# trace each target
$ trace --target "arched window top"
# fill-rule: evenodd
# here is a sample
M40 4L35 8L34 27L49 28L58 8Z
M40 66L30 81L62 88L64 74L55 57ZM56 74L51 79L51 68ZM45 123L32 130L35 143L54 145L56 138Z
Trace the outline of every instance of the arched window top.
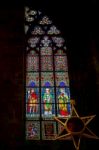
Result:
M26 139L29 140L41 140L39 139L46 140L50 140L54 139L55 135L60 131L62 127L54 120L54 117L57 116L64 118L64 117L68 117L71 115L70 98L70 90L69 83L68 68L65 39L63 38L61 33L59 29L54 25L52 21L48 16L44 15L39 11L33 10L27 7L25 9L25 23L26 45Z

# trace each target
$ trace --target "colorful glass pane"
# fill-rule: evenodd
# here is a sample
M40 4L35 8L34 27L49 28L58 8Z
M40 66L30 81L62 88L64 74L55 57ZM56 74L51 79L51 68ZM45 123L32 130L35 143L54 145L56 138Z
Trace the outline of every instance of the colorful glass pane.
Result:
M52 42L49 38L49 36L44 36L42 40L41 41L40 47L41 46L47 47L52 46Z
M41 59L41 70L44 71L52 71L53 69L53 60L51 56L42 56Z
M31 37L30 39L29 37L28 43L31 48L37 47L36 46L40 39L39 37Z
M33 103L27 103L26 106L26 118L29 120L38 120L40 115L40 109L39 111L40 105L41 104ZM31 99L27 101L33 101Z
M27 46L26 51L27 55L26 60L26 108L25 106L26 112L26 139L29 140L52 140L55 138L57 131L61 130L59 126L57 127L58 123L54 120L55 115L58 116L63 117L67 117L71 114L70 95L69 83L68 70L67 58L66 51L66 47L64 39L60 36L61 32L53 25L51 20L46 16L43 17L41 12L33 10L26 6L25 11L25 30L27 42ZM33 24L34 20L36 22Z
M44 99L46 99L48 101L50 102L48 103L55 103L55 97L54 88L47 87L43 87L42 89L41 87L41 102L44 103ZM48 100L47 99L46 97L48 97ZM50 99L50 97L51 97L51 98Z
M54 85L54 77L53 72L42 72L41 75L41 85L47 87L55 86Z
M56 134L56 122L48 121L43 121L42 124L42 131L43 129L42 135L42 139L45 140L53 140L55 138Z
M45 33L40 26L35 26L34 30L31 32L31 34L36 35L41 35Z
M27 56L26 69L28 71L38 71L39 69L39 63L38 56L29 55Z
M42 109L42 116L46 118L47 118L51 117L55 115L55 99L54 92L54 88L42 88L41 95Z
M66 54L62 51L64 50L61 49L57 50L58 51L54 54L57 55L65 55L66 57Z
M56 82L56 86L64 87L65 86L69 86L69 81L68 72L56 72L55 75Z
M34 56L38 55L38 51L39 51L36 46L36 50L34 50L30 49L29 51L29 55L33 55ZM28 55L27 56L28 58Z
M66 117L70 115L70 110L68 110L68 104L64 103L61 103L57 104L57 116L62 117Z
M50 35L57 34L55 35L60 34L60 32L53 24L53 27L52 25L47 33Z
M46 47L41 47L40 51L41 53L39 54L44 55L52 55L52 48L50 47L44 46Z
M70 115L70 106L69 108L70 104L70 92L69 88L57 88L56 91L56 96L57 94L56 100L58 104L57 105L57 112L58 116L64 117Z
M50 21L49 18L46 16L45 15L42 19L42 21L41 19L39 23L43 25L47 25L52 23L51 19Z
M62 88L58 87L60 88L56 88L56 102L59 103L60 103L60 99L62 98L62 102L65 103L71 102L70 101L70 89L67 87L60 87Z
M27 121L26 124L26 139L29 140L39 140L40 138L40 123L37 121L38 122L34 121Z
M26 88L26 103L35 103L39 103L39 88ZM33 102L34 101L30 102L29 101L30 98L32 98L36 100Z
M52 37L53 42L55 43L57 47L62 47L64 43L64 39L61 37Z
M39 86L39 74L34 72L30 73L32 72L28 72L27 74L26 72L26 86L30 87L34 87Z
M55 70L58 71L67 71L68 70L67 61L67 57L65 56L56 56L54 57L55 59Z

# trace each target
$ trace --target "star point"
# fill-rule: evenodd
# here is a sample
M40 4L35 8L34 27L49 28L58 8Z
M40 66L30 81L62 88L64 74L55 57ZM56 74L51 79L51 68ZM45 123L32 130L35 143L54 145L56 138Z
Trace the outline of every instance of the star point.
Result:
M63 117L59 118L61 117L55 117L55 119L62 127L62 129L60 133L56 136L54 140L64 139L65 140L70 140L70 139L72 140L76 150L79 150L81 138L82 137L97 139L99 139L99 137L96 136L87 126L95 117L97 115L95 115L80 117L77 112L74 106L75 104L74 100L72 100L71 103L71 116L62 118Z

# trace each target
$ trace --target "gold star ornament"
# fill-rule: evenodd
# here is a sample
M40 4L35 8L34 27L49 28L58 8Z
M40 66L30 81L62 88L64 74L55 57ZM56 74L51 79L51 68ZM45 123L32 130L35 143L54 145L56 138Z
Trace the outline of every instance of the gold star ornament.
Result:
M75 101L73 100L71 100L71 116L69 117L59 118L61 117L55 117L55 119L62 127L62 128L59 134L57 135L56 136L54 140L72 140L76 150L79 150L80 145L81 137L93 138L94 139L99 139L99 137L96 136L87 126L95 116L96 115L81 117L79 116L74 106L75 105Z

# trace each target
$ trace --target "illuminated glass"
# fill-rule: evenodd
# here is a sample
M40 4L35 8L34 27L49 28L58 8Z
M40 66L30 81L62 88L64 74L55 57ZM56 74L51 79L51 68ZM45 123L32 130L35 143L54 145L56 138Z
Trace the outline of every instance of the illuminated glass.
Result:
M26 46L26 88L25 97L26 107L25 106L26 114L26 139L29 140L53 140L58 132L62 129L61 128L57 122L55 121L54 117L57 116L64 118L65 117L69 117L71 114L70 95L69 78L68 74L67 51L65 41L62 36L61 33L57 27L56 27L48 16L43 16L43 14L39 11L33 10L26 6L25 11L25 24Z

